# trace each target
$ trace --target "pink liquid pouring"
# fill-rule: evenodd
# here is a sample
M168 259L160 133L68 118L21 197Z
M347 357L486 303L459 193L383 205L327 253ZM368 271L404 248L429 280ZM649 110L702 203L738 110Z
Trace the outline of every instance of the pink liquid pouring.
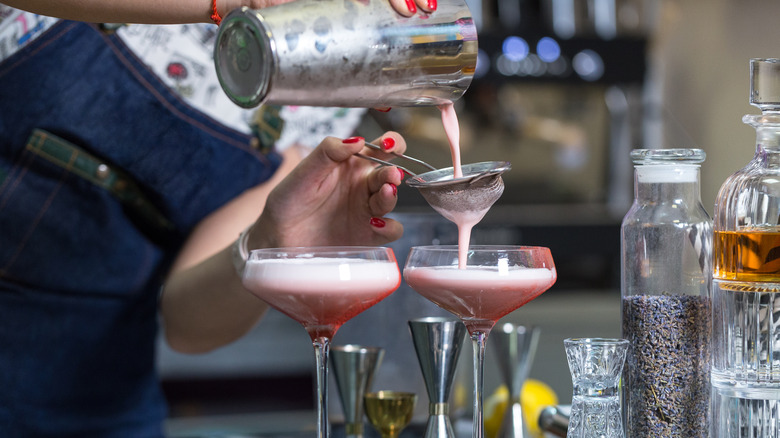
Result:
M401 278L397 263L393 261L372 261L357 259L314 258L290 260L251 260L247 263L244 284L247 289L276 309L302 324L313 340L320 337L332 338L342 324L388 296L399 287Z
M488 333L499 319L537 297L553 285L557 278L556 269L513 267L498 268L478 267L456 268L452 266L405 268L404 278L409 286L424 297L461 318L471 334L477 330Z
M448 210L438 206L433 208L440 214L457 225L458 231L458 247L459 255L458 259L460 268L465 268L466 264L467 252L469 247L471 230L485 215L489 210L489 208L478 210L464 211Z
M465 268L467 253L469 247L471 230L488 213L489 207L483 210L465 211L447 210L433 207L443 216L457 225L458 229L459 265L460 268ZM459 129L459 122L453 104L449 103L438 107L442 114L442 120L445 132L449 142L453 164L453 177L458 178L463 177L459 143L460 138Z
M448 103L439 106L442 116L442 120L445 133L449 141L453 165L453 178L459 178L463 176L460 154L459 141L460 141L459 124L458 119L452 103Z

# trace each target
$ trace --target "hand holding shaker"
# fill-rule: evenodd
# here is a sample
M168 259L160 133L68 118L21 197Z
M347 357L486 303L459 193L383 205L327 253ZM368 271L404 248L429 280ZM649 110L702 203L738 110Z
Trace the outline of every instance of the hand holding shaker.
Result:
M259 10L244 8L234 10L225 16L219 29L214 54L216 69L222 87L231 100L243 107L250 108L265 103L289 105L360 107L371 108L409 106L433 106L451 102L461 97L470 84L476 67L477 53L477 35L470 11L463 0L441 0L435 13L404 17L394 11L387 0L299 0Z

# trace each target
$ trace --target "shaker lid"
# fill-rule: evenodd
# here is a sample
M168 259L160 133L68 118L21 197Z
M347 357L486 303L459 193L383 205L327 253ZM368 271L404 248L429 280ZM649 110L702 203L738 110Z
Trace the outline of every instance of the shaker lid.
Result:
M270 89L272 75L276 64L273 51L271 35L259 11L244 7L232 11L223 19L218 31L214 52L214 58L216 70L220 84L227 95L233 102L245 108L255 107L263 103Z

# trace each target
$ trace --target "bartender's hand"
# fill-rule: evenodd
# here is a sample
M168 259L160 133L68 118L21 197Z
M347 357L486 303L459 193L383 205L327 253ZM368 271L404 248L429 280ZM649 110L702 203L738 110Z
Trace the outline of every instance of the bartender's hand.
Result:
M437 8L437 0L389 0L394 9L400 14L407 17L413 16L418 10L429 13L434 12Z
M248 248L302 246L350 245L382 245L401 237L404 228L398 221L383 217L395 207L397 200L397 187L402 181L404 172L393 166L377 167L375 163L353 156L358 152L385 160L393 159L392 155L364 147L364 139L357 137L342 139L328 137L295 168L270 194L262 214L249 232ZM404 139L397 133L389 132L373 142L384 147L386 151L404 152L406 148Z
M252 9L259 9L289 2L295 0L217 0L217 10L222 18L230 11L243 6L247 6ZM437 9L437 0L389 0L390 3L397 12L403 16L410 17L419 11L430 13Z

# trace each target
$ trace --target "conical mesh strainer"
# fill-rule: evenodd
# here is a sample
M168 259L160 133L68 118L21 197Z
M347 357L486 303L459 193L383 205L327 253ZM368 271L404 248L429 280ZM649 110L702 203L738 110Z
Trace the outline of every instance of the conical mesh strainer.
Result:
M492 161L468 164L462 166L463 176L459 178L453 178L454 171L452 167L424 173L408 178L406 182L409 186L418 189L427 202L437 211L452 221L449 213L481 211L486 211L499 199L504 189L504 184L501 175L511 168L510 162L501 161Z

